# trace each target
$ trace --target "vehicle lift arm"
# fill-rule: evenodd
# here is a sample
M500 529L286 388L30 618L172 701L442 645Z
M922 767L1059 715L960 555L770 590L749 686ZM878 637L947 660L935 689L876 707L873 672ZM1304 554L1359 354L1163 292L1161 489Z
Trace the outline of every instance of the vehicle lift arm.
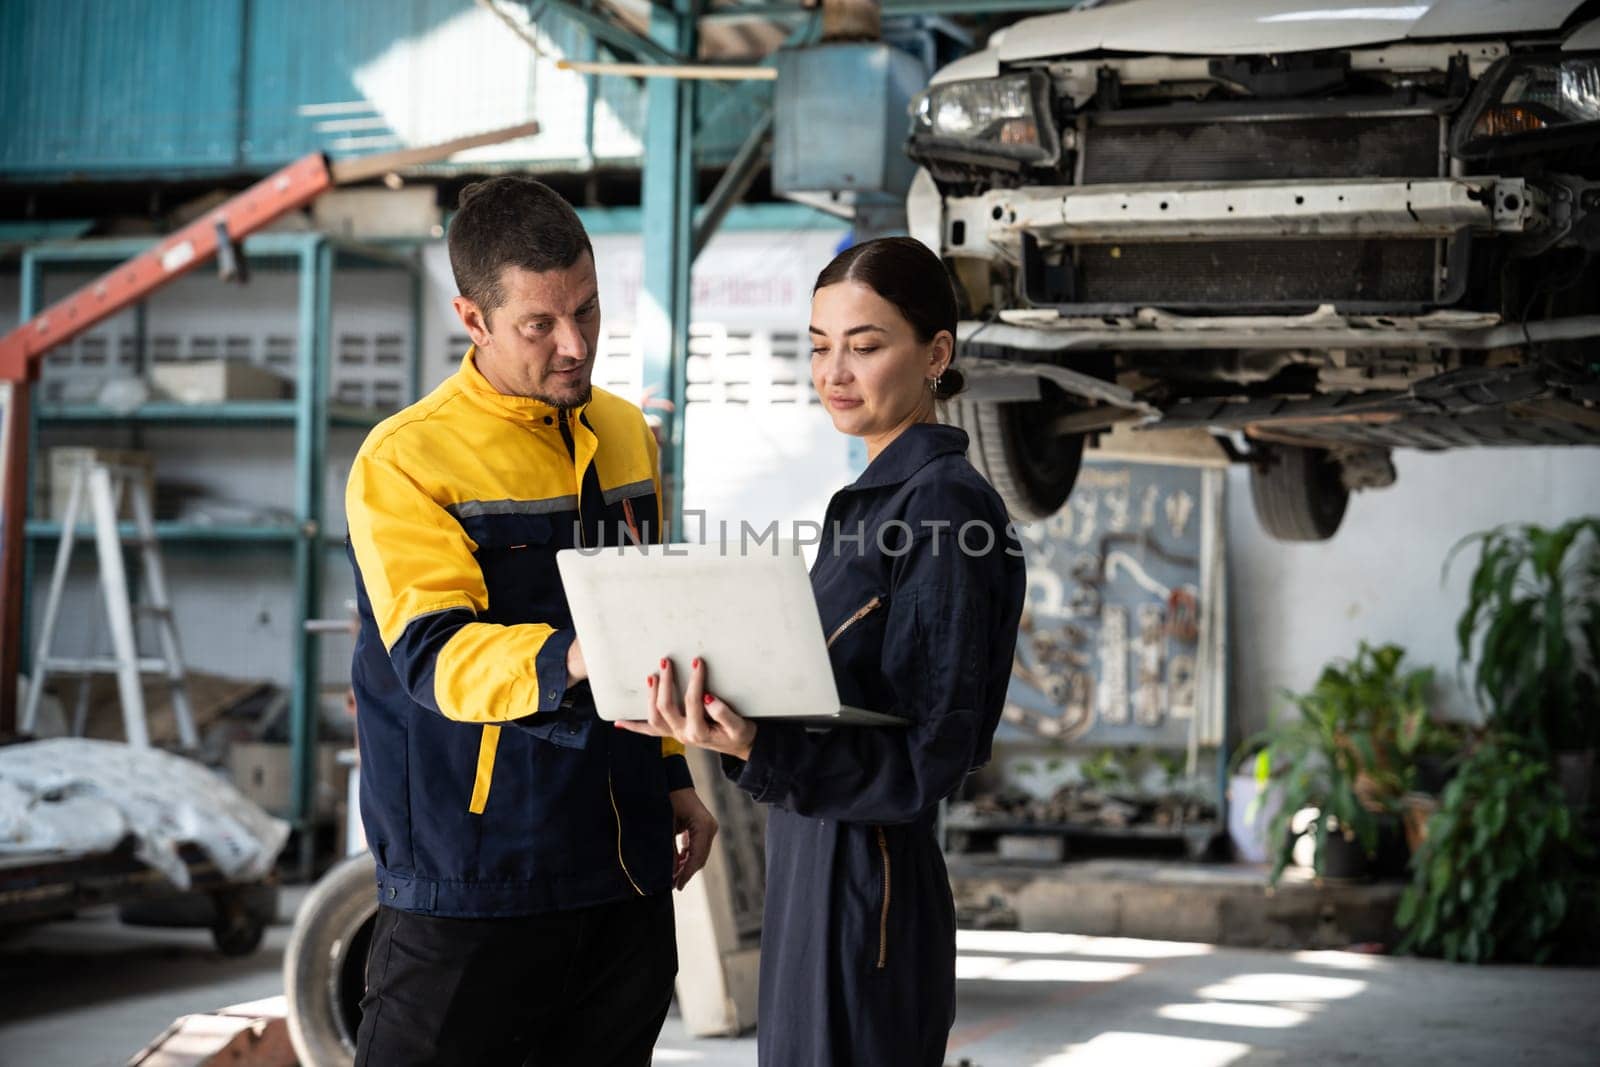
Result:
M52 305L0 339L0 529L0 720L0 741L15 735L22 632L24 526L26 513L31 389L45 354L220 254L227 265L244 239L338 185L375 178L400 168L443 159L463 149L535 135L539 125L532 122L423 147L332 162L321 152L311 153L266 177L138 255Z

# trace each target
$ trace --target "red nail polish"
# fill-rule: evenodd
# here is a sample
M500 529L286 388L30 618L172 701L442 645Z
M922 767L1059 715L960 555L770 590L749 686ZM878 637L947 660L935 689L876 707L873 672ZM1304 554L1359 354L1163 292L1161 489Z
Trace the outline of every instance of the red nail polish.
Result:
M704 704L709 705L713 702L714 698L711 694L707 693L704 697Z
M653 674L647 677L647 685L653 687L656 683L656 678Z
M701 660L697 657L692 660L691 666L694 668L699 668L701 664Z
M664 658L660 660L659 665L661 669L665 669L668 663L667 659Z

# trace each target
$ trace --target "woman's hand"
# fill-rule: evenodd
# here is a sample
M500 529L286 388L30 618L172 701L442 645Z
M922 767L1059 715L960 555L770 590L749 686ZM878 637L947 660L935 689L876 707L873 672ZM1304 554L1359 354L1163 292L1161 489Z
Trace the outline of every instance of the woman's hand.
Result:
M674 738L686 745L692 745L744 760L748 759L757 729L756 724L737 714L732 707L706 691L706 664L698 658L692 661L687 689L680 699L672 660L662 658L660 671L649 676L648 718L645 722L617 721L616 728L651 736Z

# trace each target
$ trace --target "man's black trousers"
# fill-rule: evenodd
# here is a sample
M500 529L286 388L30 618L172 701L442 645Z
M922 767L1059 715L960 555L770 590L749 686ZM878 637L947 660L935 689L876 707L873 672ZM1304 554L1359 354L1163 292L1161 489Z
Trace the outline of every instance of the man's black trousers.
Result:
M462 919L434 917L380 907L370 948L355 1067L501 1067L646 1067L670 1004L677 965L671 893L513 919Z

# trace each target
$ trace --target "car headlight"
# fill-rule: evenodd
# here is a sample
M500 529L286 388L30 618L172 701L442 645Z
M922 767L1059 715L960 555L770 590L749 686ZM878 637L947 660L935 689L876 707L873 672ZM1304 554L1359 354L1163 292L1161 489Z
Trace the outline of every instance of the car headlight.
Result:
M1451 152L1465 159L1547 149L1562 141L1600 140L1600 55L1556 55L1503 58L1487 71L1462 112L1452 135Z
M939 158L970 157L975 161L1020 164L1051 164L1059 157L1059 139L1050 107L1050 81L1042 71L937 85L920 94L912 101L912 130L908 150L914 159L927 155Z

